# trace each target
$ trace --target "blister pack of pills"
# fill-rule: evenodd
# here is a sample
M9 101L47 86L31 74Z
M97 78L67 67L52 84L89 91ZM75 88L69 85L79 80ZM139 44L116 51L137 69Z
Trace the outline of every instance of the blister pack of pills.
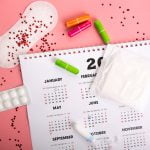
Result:
M24 86L20 86L20 87L15 88L5 91L0 92L0 112L3 111L17 107L28 104L30 100L28 96L28 94L25 87Z

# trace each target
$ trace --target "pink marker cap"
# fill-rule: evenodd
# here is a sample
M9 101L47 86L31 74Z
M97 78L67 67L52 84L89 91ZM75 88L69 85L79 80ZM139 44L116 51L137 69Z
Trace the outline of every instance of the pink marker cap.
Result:
M72 37L84 30L91 26L91 22L89 21L87 21L73 28L69 31L68 30L68 34L71 38Z

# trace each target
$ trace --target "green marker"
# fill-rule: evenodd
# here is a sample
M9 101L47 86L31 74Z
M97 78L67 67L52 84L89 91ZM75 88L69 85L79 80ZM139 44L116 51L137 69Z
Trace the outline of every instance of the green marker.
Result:
M100 35L105 44L108 44L110 41L110 39L106 31L105 30L104 26L102 24L99 20L95 20L94 23L95 27Z
M62 61L64 60L56 59L55 64L60 67L67 70L68 71L72 73L77 74L79 73L79 69L71 65L66 62Z

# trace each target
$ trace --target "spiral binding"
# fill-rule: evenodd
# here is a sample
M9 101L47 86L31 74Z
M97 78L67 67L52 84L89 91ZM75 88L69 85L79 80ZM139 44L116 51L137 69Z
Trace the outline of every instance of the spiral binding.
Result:
M78 48L71 49L59 51L60 50L56 51L41 53L37 53L33 54L23 55L23 59L31 59L42 58L54 56L69 55L75 54L86 53L98 51L103 51L107 48L106 44L105 46L94 46L90 47ZM146 46L150 45L150 40L145 40L147 41L130 42L126 43L114 44L112 45L115 45L121 48L125 48L141 46Z

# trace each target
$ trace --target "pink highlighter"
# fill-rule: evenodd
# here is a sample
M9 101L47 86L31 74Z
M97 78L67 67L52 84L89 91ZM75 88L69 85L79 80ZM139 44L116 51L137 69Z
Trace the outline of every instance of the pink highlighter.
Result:
M91 22L89 21L87 21L73 28L69 31L68 30L68 34L71 38L72 37L84 30L91 26Z

